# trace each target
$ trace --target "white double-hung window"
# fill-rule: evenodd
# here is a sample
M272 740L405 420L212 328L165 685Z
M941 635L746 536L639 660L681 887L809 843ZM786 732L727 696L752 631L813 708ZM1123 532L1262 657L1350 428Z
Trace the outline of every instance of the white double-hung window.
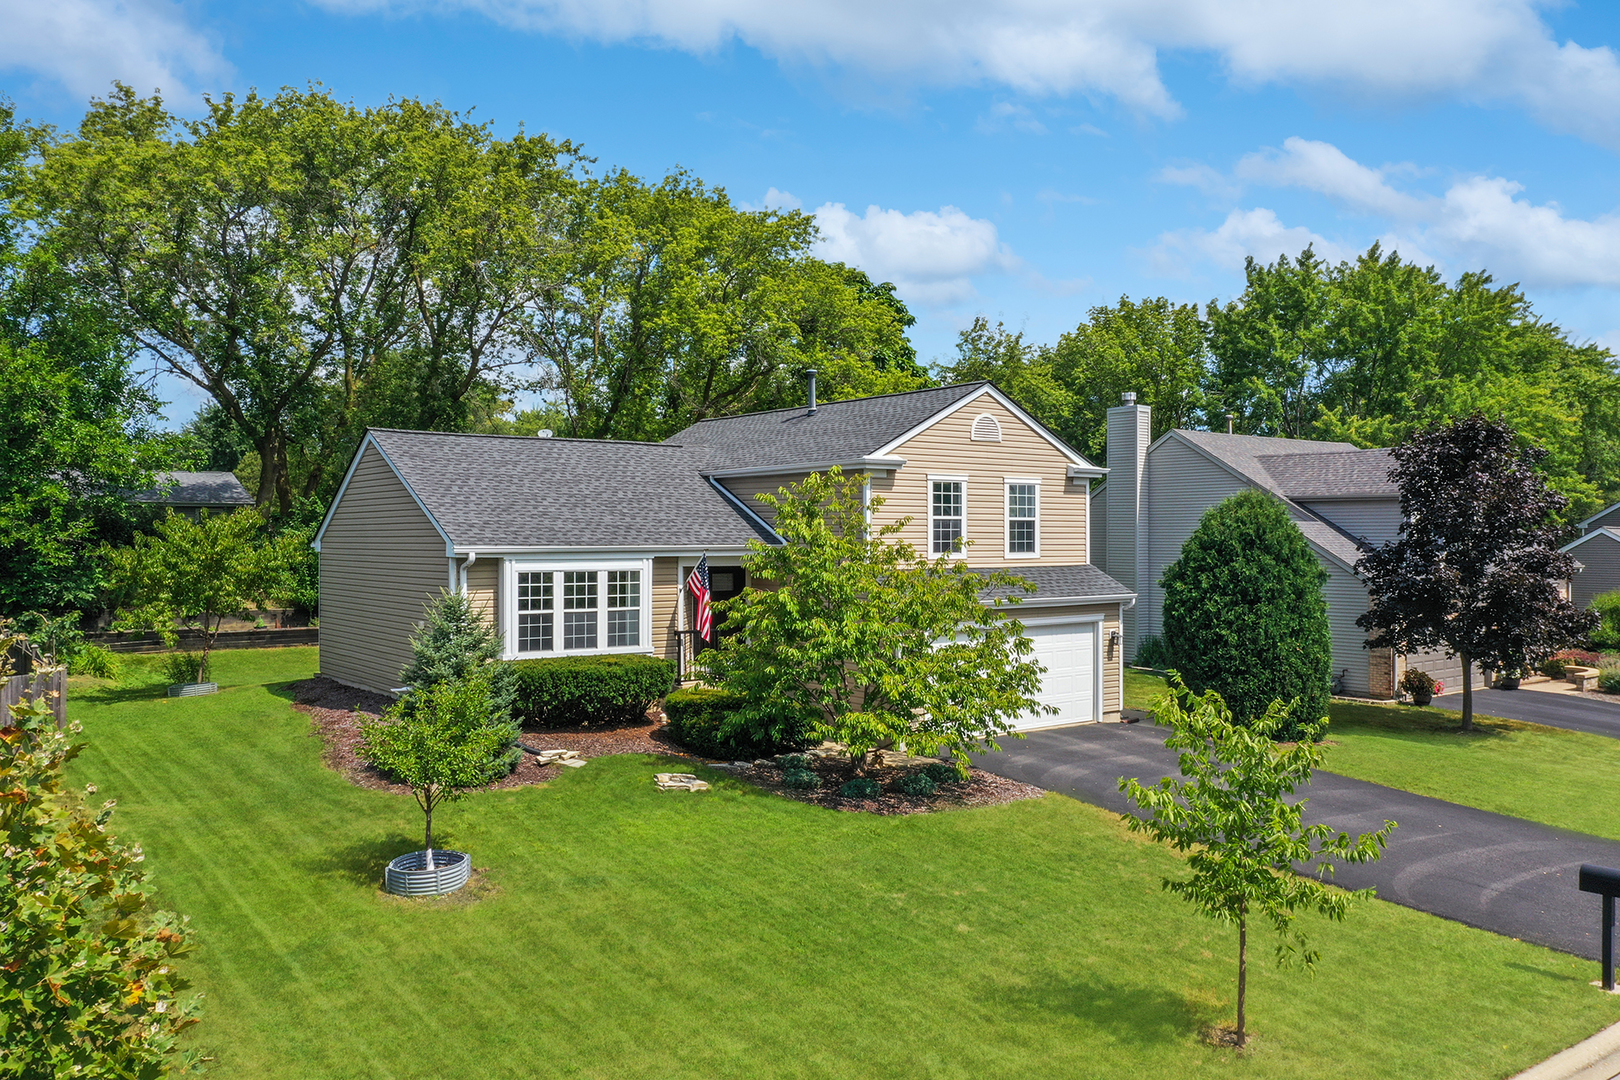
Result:
M599 566L579 565L543 569L519 562L512 565L508 594L512 599L507 629L508 655L519 656L647 651L650 638L650 614L646 603L649 566L645 561L630 565Z
M1006 483L1006 530L1005 553L1007 558L1039 556L1039 482L1033 479L1007 478Z
M930 536L930 552L934 555L961 555L960 543L966 539L965 478L930 476L929 532Z

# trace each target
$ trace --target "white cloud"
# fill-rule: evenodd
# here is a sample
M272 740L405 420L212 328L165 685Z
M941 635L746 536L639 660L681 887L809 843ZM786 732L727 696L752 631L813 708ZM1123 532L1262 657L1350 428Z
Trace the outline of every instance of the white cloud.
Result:
M1044 124L1037 120L1027 106L1007 101L998 101L976 120L975 129L982 134L998 133L1009 128L1032 134L1045 134L1047 130Z
M316 0L330 8L347 11L458 8L477 10L506 25L609 42L638 42L704 54L738 41L784 63L850 67L885 79L936 85L992 84L1030 95L1078 93L1113 97L1137 113L1160 117L1179 116L1180 108L1161 79L1158 60L1162 50L1214 55L1236 83L1316 86L1353 96L1405 102L1428 97L1520 106L1549 126L1620 149L1620 63L1611 49L1558 41L1540 13L1545 0L1364 0L1354 3L1303 3L1295 0L834 0L543 0Z
M1214 197L1228 199L1237 197L1241 192L1241 187L1219 171L1206 164L1199 163L1187 166L1167 166L1158 171L1154 179L1164 183L1195 187Z
M1401 190L1390 179L1426 173L1408 162L1374 168L1355 161L1331 144L1297 138L1240 159L1234 176L1250 183L1307 190L1329 197L1353 212L1379 218L1393 226L1379 239L1383 246L1419 263L1452 264L1455 269L1487 269L1498 278L1540 287L1620 287L1620 213L1587 219L1568 217L1556 203L1537 204L1522 196L1523 185L1502 177L1470 176L1456 180L1441 194ZM1313 237L1319 253L1328 254L1320 238L1301 227L1285 228L1270 209L1234 210L1216 231L1190 230L1163 234L1153 252L1155 266L1165 273L1177 267L1177 260L1193 254L1227 267L1280 242L1292 244L1291 255ZM1210 189L1226 180L1217 171L1197 167L1184 170L1188 180Z
M740 209L751 212L766 210L788 211L802 209L802 203L799 198L788 192L781 191L772 185L757 203L743 202L738 204Z
M1258 208L1249 210L1233 210L1216 230L1190 229L1163 233L1147 255L1154 271L1168 277L1187 277L1194 263L1211 262L1225 269L1241 269L1247 256L1263 262L1275 262L1280 255L1296 256L1308 246L1313 246L1318 255L1336 262L1348 256L1344 248L1302 226L1285 226L1271 209Z
M83 99L108 92L114 79L125 82L144 94L160 88L169 100L192 100L199 80L215 80L230 70L212 40L189 24L179 7L157 0L0 0L0 68L35 72L62 84L71 93Z
M908 213L871 205L860 217L840 203L826 203L814 212L820 234L814 251L819 257L858 266L877 281L892 281L905 301L933 307L966 301L976 296L972 279L979 275L1018 268L1020 262L1000 240L994 222L973 218L954 206Z

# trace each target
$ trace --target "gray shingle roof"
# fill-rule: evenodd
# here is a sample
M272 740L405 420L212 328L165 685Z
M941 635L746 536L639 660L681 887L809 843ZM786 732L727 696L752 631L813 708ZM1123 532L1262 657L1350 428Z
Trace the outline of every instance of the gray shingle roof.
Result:
M1270 437L1239 435L1183 429L1178 429L1175 434L1220 461L1254 483L1269 490L1281 493L1278 484L1265 465L1266 458L1307 456L1321 454L1336 455L1359 450L1353 444L1342 442L1326 442Z
M833 462L852 462L871 454L932 416L989 384L981 381L938 388L821 404L813 416L802 407L700 421L665 440L669 444L708 447L711 452L706 471Z
M512 549L562 547L731 547L770 537L701 475L706 450L667 444L444 433L373 429L370 435L458 548Z
M1337 529L1323 521L1313 520L1303 520L1295 518L1295 523L1306 537L1320 548L1328 552L1352 568L1362 554L1355 541Z
M1001 587L988 588L981 591L981 598L991 599L1015 596L1025 599L1072 599L1080 601L1094 598L1128 596L1132 594L1131 590L1091 564L1070 564L996 568L1025 579L1036 585L1038 591L1032 596L1020 589ZM985 568L974 572L983 574L993 572Z
M254 505L254 500L233 473L224 471L174 471L158 474L156 487L129 496L133 501L178 506L226 507Z
M1272 479L1277 492L1290 499L1381 498L1398 498L1398 487L1390 480L1389 473L1395 462L1388 449L1366 449L1340 452L1310 452L1258 456L1256 460Z

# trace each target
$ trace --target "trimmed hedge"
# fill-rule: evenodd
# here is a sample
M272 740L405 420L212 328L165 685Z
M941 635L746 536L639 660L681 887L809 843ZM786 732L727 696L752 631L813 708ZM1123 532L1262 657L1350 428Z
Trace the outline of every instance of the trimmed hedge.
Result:
M632 723L642 718L650 707L666 694L674 681L674 666L670 661L646 655L610 655L602 656L561 657L514 661L510 664L516 674L515 713L528 728L562 728Z
M771 739L732 721L732 714L744 703L743 695L717 688L696 688L673 691L665 698L664 710L669 722L669 734L683 746L710 757L734 760L772 757L784 752L804 748L811 741L804 737L783 741Z

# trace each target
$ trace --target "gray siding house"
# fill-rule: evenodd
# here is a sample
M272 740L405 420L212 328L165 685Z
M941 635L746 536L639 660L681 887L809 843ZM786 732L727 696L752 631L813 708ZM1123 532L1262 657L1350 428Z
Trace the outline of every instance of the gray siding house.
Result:
M1329 576L1324 588L1329 610L1335 675L1343 673L1347 694L1391 699L1405 667L1418 667L1455 689L1461 676L1460 661L1437 654L1395 657L1390 650L1367 650L1366 634L1354 621L1368 610L1368 592L1353 570L1362 546L1377 546L1397 538L1402 520L1397 490L1388 475L1393 462L1386 449L1357 449L1353 444L1239 435L1177 429L1151 441L1151 410L1127 394L1125 403L1107 412L1109 477L1093 494L1093 517L1100 521L1100 568L1139 595L1138 603L1123 615L1126 656L1131 658L1142 638L1162 633L1163 591L1159 582L1208 509L1241 490L1253 488L1271 493L1282 501Z
M1578 524L1583 535L1560 549L1575 555L1578 569L1568 584L1568 596L1580 608L1588 607L1595 596L1620 589L1620 503L1616 503Z
M900 536L929 557L959 558L974 570L1014 569L1038 588L1015 609L1047 670L1039 697L1058 712L1026 718L1027 728L1119 718L1122 702L1121 606L1135 599L1131 591L1092 565L1088 484L1104 474L985 382L701 421L661 443L368 430L319 531L322 673L343 683L385 692L396 687L425 604L445 591L464 591L496 625L508 658L641 652L684 662L692 645L692 616L683 584L700 557L707 555L714 594L725 599L749 585L744 560L750 541L778 542L767 507L754 498L836 465L867 477L871 494L885 501L871 512L874 526L910 519Z

